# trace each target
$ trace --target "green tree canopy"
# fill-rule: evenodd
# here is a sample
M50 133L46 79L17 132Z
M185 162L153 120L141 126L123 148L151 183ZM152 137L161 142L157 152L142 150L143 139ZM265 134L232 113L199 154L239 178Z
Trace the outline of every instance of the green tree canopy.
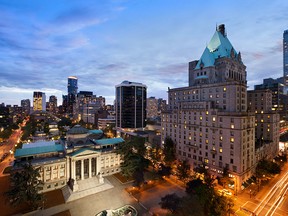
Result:
M176 175L178 178L180 180L185 182L190 176L190 165L187 160L183 160L185 161L182 161L178 164L177 169Z
M169 164L169 165L174 161L176 160L176 146L174 142L170 137L166 137L165 140L164 148L163 149L164 159L165 163Z
M228 210L228 207L230 211L230 209L233 204L233 202L228 200L227 198L223 196L218 194L215 190L211 181L207 180L208 183L204 182L200 179L199 178L188 182L186 185L186 191L189 195L197 197L202 207L205 216L206 215L213 215L218 216L225 215Z
M117 153L121 155L122 160L121 167L121 171L124 176L129 177L134 177L136 186L139 186L144 180L144 174L143 174L145 167L146 169L149 165L149 160L144 157L146 153L145 140L142 138L137 137L133 138L129 141L122 144L118 146Z
M175 213L180 206L180 203L181 199L177 194L173 193L174 194L168 194L165 196L161 198L161 202L159 204L163 209L167 209L173 213Z
M43 194L38 193L43 185L42 181L38 179L40 177L39 170L41 168L34 169L31 163L26 163L22 165L21 170L12 172L10 175L10 182L11 184L9 189L5 194L7 197L9 201L12 206L16 206L24 202L29 203L27 204L33 208L31 209L37 209L40 205L43 200Z

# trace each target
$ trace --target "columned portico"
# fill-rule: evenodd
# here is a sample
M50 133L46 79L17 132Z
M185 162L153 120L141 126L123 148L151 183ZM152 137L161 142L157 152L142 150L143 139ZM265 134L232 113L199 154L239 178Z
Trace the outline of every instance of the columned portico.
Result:
M95 151L87 150L85 150L85 151L77 153L71 156L71 164L70 162L71 170L71 178L78 181L90 178L89 179L96 176L100 171L97 162L99 156L100 158L100 153Z

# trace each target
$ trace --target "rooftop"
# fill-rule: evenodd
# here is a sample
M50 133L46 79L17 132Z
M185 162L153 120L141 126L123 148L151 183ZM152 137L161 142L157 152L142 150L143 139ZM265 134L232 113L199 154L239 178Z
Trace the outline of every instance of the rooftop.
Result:
M79 125L76 125L68 131L67 134L86 134L90 131L89 130Z
M214 66L215 61L217 58L226 57L231 58L231 53L233 53L235 57L239 55L233 47L226 35L225 28L224 24L220 25L219 25L209 43L205 49L202 55L195 68L196 69L200 69L201 67L205 67Z
M103 131L101 130L89 130L89 133L92 134L103 134Z
M112 145L124 142L124 139L120 137L116 138L104 139L96 140L92 140L98 145Z
M22 157L34 155L48 153L56 152L60 152L64 151L64 149L63 145L59 144L57 144L53 145L43 146L33 147L18 149L16 149L15 154L14 153L15 158L20 157Z

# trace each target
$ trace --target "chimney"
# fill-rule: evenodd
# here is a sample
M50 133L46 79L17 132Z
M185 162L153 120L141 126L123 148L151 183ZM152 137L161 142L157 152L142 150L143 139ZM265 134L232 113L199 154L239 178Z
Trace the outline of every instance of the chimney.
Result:
M225 27L225 25L224 24L220 24L218 27L217 31L221 33L224 37L226 36Z

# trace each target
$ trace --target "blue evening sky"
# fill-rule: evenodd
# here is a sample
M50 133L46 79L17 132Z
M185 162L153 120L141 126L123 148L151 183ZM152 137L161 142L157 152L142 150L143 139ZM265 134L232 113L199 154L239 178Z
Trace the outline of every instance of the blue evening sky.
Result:
M171 88L188 86L188 62L200 58L207 44L214 33L216 25L224 23L226 27L228 38L236 50L241 52L243 61L247 67L248 83L249 89L253 89L254 85L262 82L263 78L276 78L283 75L283 64L282 45L283 31L288 28L288 1L278 0L263 0L259 1L245 0L224 1L218 0L79 0L0 0L0 103L20 105L20 100L29 98L32 102L33 91L42 91L46 93L47 101L50 95L57 95L59 106L62 101L62 95L67 93L67 76L78 76L78 90L91 91L98 96L103 95L108 103L113 103L115 91L115 86L125 80L140 82L148 86L148 96L167 98L167 88Z

